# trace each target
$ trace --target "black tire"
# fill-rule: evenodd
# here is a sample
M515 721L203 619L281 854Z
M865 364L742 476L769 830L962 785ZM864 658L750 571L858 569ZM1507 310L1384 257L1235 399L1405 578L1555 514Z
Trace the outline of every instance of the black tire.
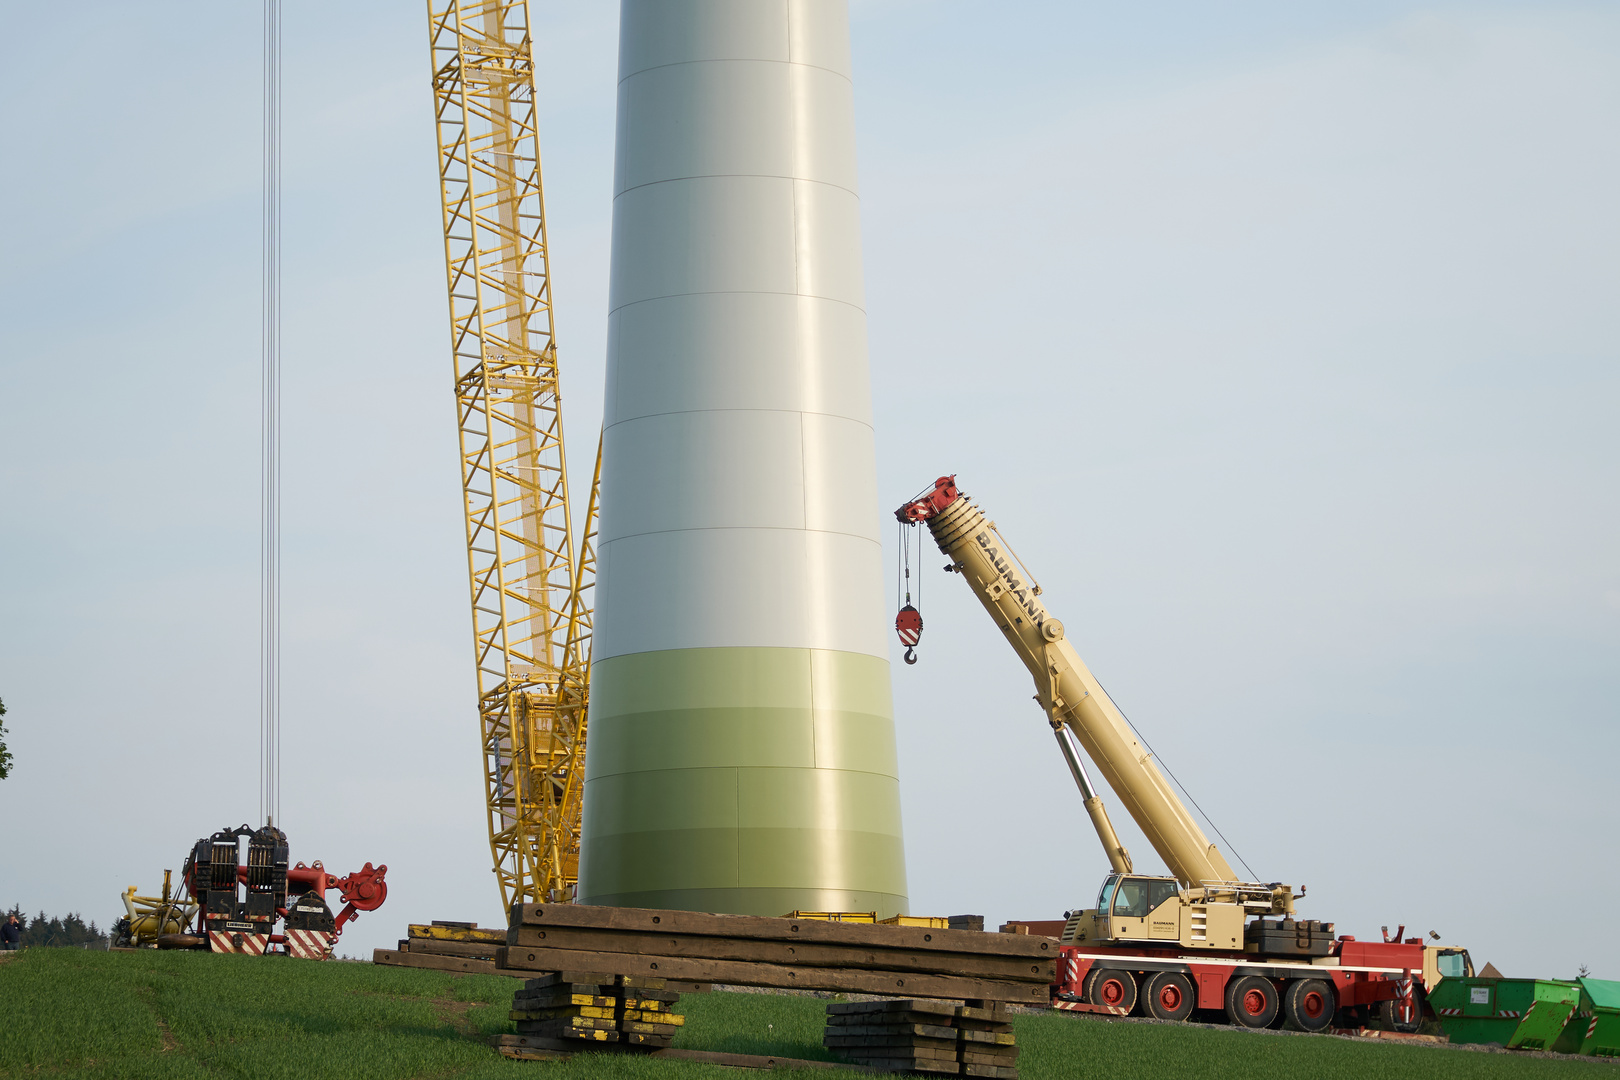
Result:
M1082 980L1078 1000L1087 1003L1091 1001L1092 990L1097 977L1104 969L1099 966L1093 966Z
M1142 1010L1145 1015L1157 1019L1171 1021L1182 1021L1187 1019L1194 1009L1197 999L1191 981L1183 974L1172 972L1158 972L1149 977L1142 990Z
M1264 1028L1270 1026L1277 1016L1279 1008L1279 997L1275 986L1268 978L1250 975L1232 979L1228 984L1226 994L1226 1014L1233 1024L1250 1028Z
M1424 999L1422 990L1414 986L1409 1001L1397 1000L1380 1002L1377 1007L1377 1015L1380 1026L1389 1031L1408 1034L1417 1033L1422 1024Z
M1291 1029L1306 1032L1319 1032L1327 1029L1331 1026L1337 1006L1337 996L1332 986L1327 981L1316 979L1296 979L1287 983L1282 999L1282 1011L1285 1017L1285 1026Z
M1138 996L1137 984L1133 973L1119 969L1104 969L1094 973L1087 981L1087 1000L1089 1004L1104 1008L1118 1015L1129 1015L1136 1007Z

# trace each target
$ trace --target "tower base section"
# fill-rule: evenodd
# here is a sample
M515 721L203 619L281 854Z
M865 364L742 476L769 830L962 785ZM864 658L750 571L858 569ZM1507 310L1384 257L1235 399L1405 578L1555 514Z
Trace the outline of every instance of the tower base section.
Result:
M736 647L670 650L623 655L599 661L593 670L579 902L773 916L794 910L877 911L880 919L908 911L888 662L871 656L827 650Z

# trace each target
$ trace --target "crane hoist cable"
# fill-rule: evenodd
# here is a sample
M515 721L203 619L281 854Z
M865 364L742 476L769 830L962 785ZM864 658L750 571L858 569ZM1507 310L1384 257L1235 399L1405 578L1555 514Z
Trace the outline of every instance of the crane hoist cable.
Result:
M263 196L261 222L261 471L260 680L259 727L260 773L259 812L268 826L279 817L281 790L280 754L281 732L280 703L280 422L281 272L281 0L263 0Z
M1206 822L1217 834L1230 852L1244 867L1252 877L1256 876L1247 862L1235 849L1218 826L1170 769L1162 757L1151 746L1115 698L1098 679L1098 684L1119 709L1121 715L1148 751L1155 759L1162 770L1181 791Z
M900 605L895 620L896 633L905 648L903 659L910 666L917 662L915 647L919 642L923 627L923 621L919 608L912 603L911 586L911 546L913 539L910 530L901 522L898 534L897 577L897 601ZM921 604L922 596L921 555L920 538L918 541L917 603Z

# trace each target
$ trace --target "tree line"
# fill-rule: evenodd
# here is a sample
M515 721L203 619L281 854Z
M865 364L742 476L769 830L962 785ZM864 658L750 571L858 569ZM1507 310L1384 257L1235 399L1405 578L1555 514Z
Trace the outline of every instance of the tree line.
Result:
M61 917L48 917L43 911L31 920L18 905L14 905L9 911L0 912L0 922L15 914L22 925L21 947L84 947L106 949L109 944L109 936L92 921L87 924L78 913L70 913Z

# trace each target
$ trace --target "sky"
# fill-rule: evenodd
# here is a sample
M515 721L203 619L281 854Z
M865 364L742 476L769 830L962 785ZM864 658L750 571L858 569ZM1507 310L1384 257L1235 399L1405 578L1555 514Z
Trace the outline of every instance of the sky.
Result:
M1620 977L1620 942L1558 917L1620 891L1614 773L1620 741L1620 115L1620 11L1603 3L1021 3L853 0L852 31L879 478L885 511L948 472L999 522L1090 667L1255 877L1308 886L1300 913L1360 936L1433 930L1511 975ZM12 7L16 49L6 68L11 146L0 229L0 684L15 772L0 784L0 904L114 921L126 886L153 893L198 837L257 816L259 6L89 4ZM429 918L502 924L483 818L424 10L417 4L285 2L283 815L294 857L339 871L388 863L389 902L345 931L339 952L366 957ZM918 665L892 657L912 911L1042 920L1092 903L1107 866L1018 661L965 588L926 558ZM577 491L584 491L601 411L613 143L617 5L532 3L563 393ZM1114 813L1140 869L1157 866L1145 839Z

